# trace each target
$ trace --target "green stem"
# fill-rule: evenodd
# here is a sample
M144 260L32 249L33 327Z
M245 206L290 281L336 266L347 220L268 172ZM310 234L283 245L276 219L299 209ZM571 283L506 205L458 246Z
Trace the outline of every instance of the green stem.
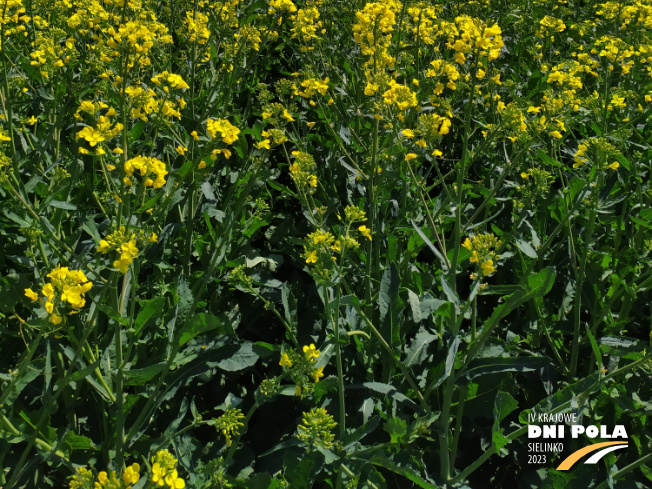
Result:
M123 363L122 326L119 321L115 321L115 346L116 366L117 370L115 378L115 393L116 401L115 406L116 428L116 467L121 470L124 464L124 457L123 448L125 440L124 433L124 412L123 405L124 401L123 388ZM124 317L124 306L128 282L128 278L131 272L129 270L124 274L123 279L119 309L120 317Z
M335 348L337 373L339 410L340 410L339 421L340 439L344 440L346 432L345 392L343 376L343 369L339 326L339 317L340 299L341 289L339 283L336 290L335 307L334 316L330 307L330 299L327 286L324 286L324 299L326 303L326 307L327 313L331 320L333 326L335 341Z
M427 408L427 404L424 397L409 371L401 361L395 358L391 347L363 311L359 309L358 311L365 322L366 322L373 334L379 341L381 345L389 355L390 357L401 371L404 377L407 381L420 401L422 407Z

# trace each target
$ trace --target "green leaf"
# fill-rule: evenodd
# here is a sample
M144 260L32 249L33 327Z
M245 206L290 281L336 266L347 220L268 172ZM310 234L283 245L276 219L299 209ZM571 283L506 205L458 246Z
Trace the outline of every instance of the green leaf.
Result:
M408 289L408 299L412 313L413 318L415 323L419 323L422 319L421 312L420 303L418 295L411 290Z
M224 334L232 336L235 334L228 323L224 320L208 313L199 313L194 318L184 329L180 336L179 343L182 346L197 336L212 330L219 329L219 334Z
M413 365L420 364L428 355L427 349L430 343L438 338L438 336L428 332L424 329L421 329L417 334L411 343L409 347L406 348L406 357L404 362L407 367L411 367Z
M412 225L422 239L439 260L442 271L447 272L448 270L448 262L446 259L423 232L420 228L414 221L410 221Z
M380 416L375 416L363 423L363 425L358 428L352 433L348 434L345 439L344 442L345 447L349 447L355 443L359 441L372 432L376 429L380 422ZM317 384L318 386L321 382Z
M401 344L400 332L399 311L401 308L402 302L399 297L399 287L400 281L398 269L393 262L384 271L380 286L379 299L380 319L382 323L382 333L385 338L389 338L392 346L397 346Z
M522 239L517 239L515 243L521 252L530 258L536 259L538 256L534 248L529 243Z
M459 309L460 302L458 297L454 290L452 289L445 276L442 274L440 278L441 286L442 284L442 289L447 298L449 302L453 303L456 307L456 309Z
M393 263L385 269L381 282L379 299L380 319L382 321L384 320L388 313L397 302L399 285L399 280L398 271L395 265Z
M165 297L157 297L150 300L144 301L135 321L134 326L137 335L148 321L158 318L163 313L162 309L165 302Z
M509 439L499 431L495 430L492 433L492 443L495 445L496 451L499 455L502 449L509 443Z
M383 427L383 430L389 434L391 438L391 443L398 443L402 444L405 440L407 432L407 426L405 421L397 417L393 417L386 422Z
M242 370L253 366L257 361L259 357L253 350L253 343L249 342L242 343L237 351L229 357L219 361L216 365L223 370L233 372Z
M585 324L585 327L592 349L594 356L595 354L598 370L601 370L603 365L601 353L594 336L589 328L588 324Z
M500 422L505 419L505 417L515 410L516 410L518 406L518 402L507 392L498 391L494 403L494 421Z
M315 476L322 468L324 461L324 455L319 452L311 452L300 458L298 462L291 465L286 463L288 470L288 480L289 478L291 488L309 488L313 485Z
M71 431L67 431L63 441L63 443L68 445L71 449L76 450L88 450L96 448L92 440L86 436L78 435Z
M464 374L464 377L471 379L484 375L508 372L527 372L538 371L551 365L551 361L546 357L522 356L524 357L490 358L477 359L470 362Z
M147 367L127 370L123 371L124 381L124 385L129 386L127 385L143 386L150 380L165 369L168 363L163 362L157 364L151 365Z
M48 202L48 206L61 209L70 210L77 210L77 206L68 202L65 202L57 200L51 200Z
M370 463L379 466L403 476L404 477L413 482L423 489L437 489L439 487L427 481L410 469L403 467L383 457L378 457L370 460Z

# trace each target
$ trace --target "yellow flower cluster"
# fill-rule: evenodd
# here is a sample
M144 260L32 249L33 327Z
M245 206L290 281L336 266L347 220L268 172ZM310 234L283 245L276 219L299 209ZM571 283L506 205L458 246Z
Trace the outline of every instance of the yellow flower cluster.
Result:
M573 168L577 168L588 162L588 160L585 155L589 148L589 144L585 143L579 143L578 148L574 155L574 161Z
M83 467L79 467L76 471L71 480L69 484L69 489L89 489L93 487L94 477L92 471Z
M298 95L304 98L308 98L314 97L318 93L325 96L329 87L329 78L326 78L323 80L313 78L309 78L301 82L300 86L301 86L303 90L295 89L295 95Z
M215 120L213 119L208 119L207 124L207 131L211 138L216 138L218 131L223 142L226 144L232 144L238 139L239 129L231 124L228 120L224 119Z
M466 56L477 54L482 57L486 56L490 62L498 57L503 46L502 33L501 28L496 24L490 27L479 19L468 16L460 16L455 19L455 30L449 38L447 43L447 47L456 51L455 60L459 65L465 63Z
M113 262L113 266L118 269L122 274L126 273L133 260L137 255L139 251L138 244L147 242L152 243L157 241L157 235L154 233L147 234L142 229L137 232L131 230L127 231L123 225L120 228L107 236L106 239L101 240L97 250L100 254L105 254L110 251L118 251L121 257Z
M355 206L347 206L345 210L345 223L344 230L337 239L331 232L320 229L307 235L303 256L307 264L317 264L318 266L316 273L325 277L329 274L328 269L336 259L334 252L344 254L347 249L357 250L361 245L351 233L354 223L358 223L366 221L366 215L364 211ZM371 229L365 225L356 226L359 235L372 241Z
M113 48L126 47L128 51L136 54L142 59L141 63L146 66L149 65L149 60L145 61L148 54L152 48L156 43L173 43L172 37L168 32L167 27L155 20L154 14L150 12L149 15L152 19L148 20L139 19L134 21L130 20L118 27L117 32L112 26L106 32L110 37L106 44Z
M174 458L170 452L167 449L157 452L155 456L151 458L152 464L152 480L154 486L165 487L172 489L181 489L185 488L185 480L179 477L176 467L178 460Z
M163 71L163 72L153 77L152 77L151 81L157 85L161 85L162 83L166 83L170 86L176 89L186 89L190 88L180 75ZM164 86L164 91L169 94L169 90L167 86Z
M144 176L144 186L157 189L163 186L166 182L165 177L168 173L163 162L153 157L137 156L126 161L124 165L124 170L126 174L123 180L126 185L133 185L132 177L137 170L142 178Z
M97 481L93 483L94 479L91 471L83 467L78 469L72 479L69 485L69 489L131 489L140 478L139 472L140 468L139 464L134 463L125 470L121 478L117 477L116 472L112 471L108 473L104 471L99 472Z
M480 234L475 236L471 239L467 237L462 246L473 253L470 259L471 263L479 263L484 277L496 272L495 265L495 261L501 257L494 251L501 246L501 241L491 233L489 234Z
M268 8L268 13L272 14L277 12L281 13L286 12L291 14L297 11L297 8L294 3L290 0L268 0L269 10Z
M21 0L5 0L0 3L0 25L3 25L5 39L0 39L0 42L5 41L6 38L16 33L22 33L25 38L29 35L25 24L29 21L29 17L25 15L25 8L24 8ZM0 49L2 49L2 45L0 43Z
M67 314L73 314L79 311L85 304L85 294L92 288L92 284L87 278L83 272L79 270L70 270L66 267L58 266L45 276L51 280L41 288L41 294L46 298L45 309L50 316L49 321L54 324L60 324L62 321L62 310L68 306L72 309ZM30 288L25 289L25 296L34 301L38 301L39 295Z
M539 22L540 29L535 32L536 36L543 38L550 38L551 41L554 41L554 32L559 33L563 32L566 28L566 26L562 20L554 17L546 16Z
M210 36L210 31L208 28L208 16L203 13L196 11L187 11L184 23L185 30L184 28L181 33L189 36L188 38L189 42L196 42L201 45L206 44Z
M283 371L289 374L296 387L296 395L302 397L307 393L311 391L314 383L318 382L323 376L323 367L315 368L315 365L321 353L314 344L303 345L303 353L293 350L285 351L281 356L279 364L283 369Z
M245 419L245 416L239 408L226 408L225 413L215 420L215 428L225 436L227 446L232 446L232 437L240 435L240 428L244 427L244 423L241 421Z
M456 81L460 78L460 74L455 65L440 59L432 61L430 64L433 68L428 68L425 73L426 78L436 78L437 83L433 93L434 97L440 96L445 87L454 90L457 88Z
M596 54L600 57L609 61L608 71L612 71L615 64L620 64L623 74L629 73L635 62L630 59L635 55L636 51L633 47L621 39L610 35L605 35L596 40L595 46L591 51L592 54Z
M450 132L451 120L445 116L441 116L435 113L427 113L420 115L417 121L417 127L414 133L410 130L409 135L415 134L422 139L416 142L420 146L424 147L424 143L427 144L433 145L440 141L442 137Z
M299 9L293 19L293 26L291 30L291 38L297 38L303 43L308 44L299 48L304 52L314 50L314 47L309 44L312 40L318 38L317 31L322 29L322 24L319 20L320 14L318 10L315 6L310 6L304 9Z
M97 477L97 481L94 481L94 477L92 471L83 467L77 469L69 484L69 489L131 489L141 478L140 472L141 468L137 462L127 466L120 476L116 475L116 471L100 471ZM152 469L151 480L152 485L147 485L147 487L166 487L172 489L183 489L185 486L185 481L179 477L176 468L177 460L167 450L160 451L151 459L153 463Z
M320 447L324 449L329 449L333 447L333 442L336 436L331 432L337 425L332 416L327 413L326 409L322 408L312 408L309 412L303 413L302 422L298 427L298 431L297 438L311 448Z
M408 14L412 23L408 29L412 33L414 42L424 43L429 46L435 44L437 38L445 34L445 30L439 26L442 26L437 20L437 11L442 8L421 4L417 4L417 6L412 6L407 9Z
M72 58L76 57L77 53L74 49L74 39L67 39L65 43L61 44L55 40L52 36L47 37L40 33L34 44L36 49L30 53L31 60L30 64L40 70L40 74L45 78L49 78L51 74L68 64Z
M416 93L412 91L409 87L397 83L393 80L390 80L389 85L389 89L383 93L383 99L387 105L394 105L401 111L411 107L416 107L418 104Z
M318 183L317 178L312 172L314 171L315 165L314 159L312 155L299 151L293 151L292 154L295 158L294 163L289 167L292 178L299 189L306 189L307 187L316 188Z
M396 22L395 13L401 11L401 3L393 0L381 3L377 2L367 3L362 10L355 13L357 21L353 28L354 40L360 45L361 53L371 58L365 64L366 68L372 66L378 71L393 67L395 60L389 53L392 34Z

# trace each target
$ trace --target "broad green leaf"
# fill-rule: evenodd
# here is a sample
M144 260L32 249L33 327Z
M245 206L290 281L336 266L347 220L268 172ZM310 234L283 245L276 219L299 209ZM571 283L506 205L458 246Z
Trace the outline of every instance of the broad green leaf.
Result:
M439 487L429 482L409 468L401 466L383 457L378 457L370 460L370 463L379 466L403 476L404 477L413 482L423 489L437 489Z
M366 421L352 433L346 435L344 442L345 447L348 447L364 438L366 436L374 431L378 426L380 422L380 416L375 416L370 419Z
M181 334L179 341L180 347L199 335L217 329L219 330L218 334L234 335L234 333L227 321L207 313L198 313L188 324Z
M517 239L515 242L520 251L524 254L530 258L532 258L536 259L538 256L534 248L526 241L522 239Z
M405 352L406 356L404 362L407 367L410 367L414 365L419 364L426 358L428 354L427 350L430 343L438 338L438 336L429 332L424 329L420 330L412 341L409 347L407 347Z
M142 306L135 320L134 327L137 335L148 321L158 318L163 313L162 309L165 303L165 297L156 297L150 300L146 301L141 304Z
M241 344L237 351L229 357L217 362L218 367L224 370L232 372L239 371L253 366L257 361L259 357L253 350L253 344L250 342L246 342Z
M307 489L313 486L315 476L320 470L324 462L324 455L319 452L313 451L300 458L297 464L287 465L288 469L288 478L290 481L290 487L303 488Z
M407 430L407 426L406 422L402 419L398 417L393 417L386 422L383 427L383 430L389 434L391 438L391 443L404 443L406 438Z
M167 364L163 362L160 363L141 368L126 370L123 371L124 385L144 386L149 381L166 368Z
M48 206L61 209L68 210L77 210L77 206L68 202L65 202L57 200L51 200L48 202Z

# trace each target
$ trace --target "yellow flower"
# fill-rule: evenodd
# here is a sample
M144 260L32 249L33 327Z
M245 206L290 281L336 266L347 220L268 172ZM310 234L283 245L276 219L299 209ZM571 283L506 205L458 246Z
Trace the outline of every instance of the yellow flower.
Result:
M405 161L409 161L418 157L417 156L415 153L408 153L405 157Z
M471 240L467 237L462 246L470 251L472 251L472 244Z
M491 273L495 272L495 269L493 265L493 261L492 260L488 260L481 264L482 271L484 276L490 275Z
M295 121L295 120L292 116L288 111L288 110L284 108L283 111L283 117L290 122Z
M317 261L317 252L316 250L312 250L312 251L306 253L305 258L306 256L306 263L316 263Z
M318 358L320 355L320 351L316 349L315 345L313 344L303 346L303 351L308 359Z
M198 141L199 139L199 137L197 131L193 131L191 132L191 136L192 136L194 140Z
M202 159L198 165L198 169L201 169L199 170L206 168L206 162L203 160Z
M563 137L561 133L558 131L553 131L549 133L551 136L557 139L561 139Z
M320 378L324 377L323 370L324 367L320 367L320 368L314 370L312 374L314 382L318 382Z
M609 169L616 170L620 166L618 161L615 161L609 165L608 166Z
M224 119L217 120L209 119L207 122L207 131L212 138L216 137L218 131L222 137L222 141L226 144L232 144L238 139L239 129L231 124L228 120Z
M257 149L264 149L262 148L269 150L270 148L270 141L269 139L265 139L259 142L255 145Z
M52 314L49 319L49 320L52 324L57 325L61 323L62 322L62 318L61 316L56 314Z
M31 289L32 288L29 288L25 289L25 296L29 298L30 300L34 301L38 300L38 294Z
M54 289L51 283L48 283L43 286L41 293L45 296L51 301L53 299L54 295Z
M31 116L27 121L28 124L31 125L35 125L38 120L35 116Z
M403 136L407 138L412 138L414 137L414 133L412 130L408 129L404 129L402 132Z
M358 229L363 236L367 237L371 242L371 239L372 241L371 230L364 225L363 225L358 228Z
M288 368L292 366L292 363L287 353L284 353L281 357L279 364L281 367L287 366Z

